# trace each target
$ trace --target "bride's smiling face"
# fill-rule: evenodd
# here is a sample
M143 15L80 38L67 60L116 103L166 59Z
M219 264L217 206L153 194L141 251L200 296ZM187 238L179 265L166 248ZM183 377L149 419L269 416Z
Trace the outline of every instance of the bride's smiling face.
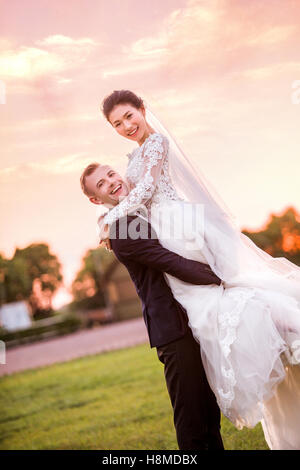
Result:
M109 115L109 120L111 124L118 133L122 136L130 140L138 142L140 146L149 135L149 127L145 119L145 109L142 107L138 109L130 104L123 103L115 106L112 110Z

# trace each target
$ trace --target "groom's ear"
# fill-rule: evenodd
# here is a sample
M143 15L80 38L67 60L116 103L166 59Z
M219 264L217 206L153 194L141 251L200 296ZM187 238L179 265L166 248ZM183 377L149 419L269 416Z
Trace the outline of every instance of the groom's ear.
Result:
M90 202L91 202L97 205L100 205L105 204L97 198L95 197L91 197L89 198Z

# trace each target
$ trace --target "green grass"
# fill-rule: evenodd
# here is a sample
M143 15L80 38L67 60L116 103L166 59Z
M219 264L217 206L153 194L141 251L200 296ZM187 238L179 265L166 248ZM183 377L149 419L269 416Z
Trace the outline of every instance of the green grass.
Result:
M172 409L163 374L163 365L158 360L155 347L151 350L147 344L131 348L86 357L50 366L6 376L1 379L0 394L0 449L69 449L73 450L86 449L125 449L174 450L178 449L173 421ZM240 432L222 415L222 435L226 449L267 449L260 424L253 429L244 429Z

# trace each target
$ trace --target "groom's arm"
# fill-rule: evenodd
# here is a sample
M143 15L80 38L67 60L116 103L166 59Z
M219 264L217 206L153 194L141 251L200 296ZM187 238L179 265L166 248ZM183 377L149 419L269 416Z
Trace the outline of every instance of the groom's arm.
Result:
M150 224L143 220L141 224L147 224L149 238L141 238L133 239L129 237L125 239L118 237L114 239L111 238L111 242L114 253L121 262L124 260L131 260L145 265L155 269L169 274L183 281L197 285L221 284L221 279L213 272L208 264L203 263L196 261L187 259L163 247L157 238L151 238L151 233L156 235Z

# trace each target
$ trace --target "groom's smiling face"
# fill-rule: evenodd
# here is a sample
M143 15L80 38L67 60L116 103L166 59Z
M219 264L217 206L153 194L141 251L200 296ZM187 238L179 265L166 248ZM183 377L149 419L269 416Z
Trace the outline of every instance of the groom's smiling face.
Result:
M114 169L107 165L99 165L93 172L93 173L86 177L86 184L90 191L95 194L88 199L95 204L117 205L122 197L126 197L129 193L128 188L126 183L118 173L114 171Z

